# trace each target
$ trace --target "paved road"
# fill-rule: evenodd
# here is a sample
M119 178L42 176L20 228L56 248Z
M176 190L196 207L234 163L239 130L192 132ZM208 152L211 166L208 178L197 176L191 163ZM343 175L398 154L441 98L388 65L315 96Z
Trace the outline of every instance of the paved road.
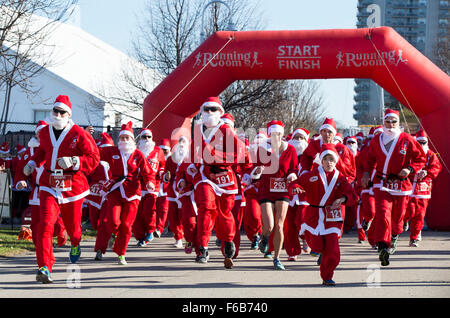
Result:
M423 232L423 240L419 248L408 247L408 238L405 234L400 238L398 251L391 258L391 266L380 268L376 252L367 245L357 244L356 232L352 232L341 239L341 260L334 277L337 287L322 287L316 259L309 255L301 255L297 262L288 262L284 250L282 256L286 271L274 271L270 260L264 259L259 251L250 251L250 242L242 234L242 249L235 266L232 270L225 270L220 252L215 246L210 246L211 261L206 265L194 263L192 255L185 255L183 249L172 248L173 238L167 237L154 240L148 248L134 247L135 241L131 239L127 256L128 266L121 266L116 263L116 255L108 251L102 262L94 261L93 241L82 241L82 256L76 268L70 265L68 258L69 247L55 249L56 263L53 274L54 284L45 285L35 282L36 267L34 254L8 258L0 258L0 298L16 297L85 298L101 297L108 298L192 298L196 297L203 298L285 298L334 297L357 298L373 297L402 298L427 297L450 297L450 232ZM78 286L69 278L80 277Z

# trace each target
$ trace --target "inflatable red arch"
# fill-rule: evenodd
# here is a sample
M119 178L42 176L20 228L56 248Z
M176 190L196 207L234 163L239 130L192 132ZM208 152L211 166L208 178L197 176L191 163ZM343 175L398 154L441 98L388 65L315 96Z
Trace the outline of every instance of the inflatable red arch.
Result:
M218 95L232 83L237 80L288 79L370 78L382 87L417 115L423 127L427 132L446 167L450 167L449 127L450 111L450 78L395 31L388 27L357 29L290 31L242 31L238 32L224 31L215 33L206 40L149 94L144 102L143 111L144 124L151 128L156 141L171 136L172 141L178 138L173 132L176 128L183 127L190 131L190 122L206 97ZM450 175L445 166L434 186L433 195L426 221L430 229L450 230L450 213L448 193L450 184Z

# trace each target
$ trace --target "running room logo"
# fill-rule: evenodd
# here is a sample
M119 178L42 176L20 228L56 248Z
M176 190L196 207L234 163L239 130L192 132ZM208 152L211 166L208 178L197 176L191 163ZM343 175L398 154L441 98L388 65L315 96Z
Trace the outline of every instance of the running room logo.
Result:
M299 70L320 69L320 62L321 56L318 55L318 49L321 47L318 45L282 45L278 47L278 52L277 56L278 66L280 70Z
M407 64L408 60L403 58L403 52L400 48L397 53L397 50L388 51L384 51L379 54L377 52L369 53L359 53L345 52L339 51L336 57L337 59L337 63L336 68L343 67L356 67L379 66L383 66L385 61L386 65L398 66L400 62Z
M205 52L199 52L196 56L196 60L193 67L205 66L210 62L209 66L216 67L244 67L253 68L257 66L261 67L263 63L258 61L258 52L238 52L234 51L227 53L220 53L215 56L214 57L215 53Z

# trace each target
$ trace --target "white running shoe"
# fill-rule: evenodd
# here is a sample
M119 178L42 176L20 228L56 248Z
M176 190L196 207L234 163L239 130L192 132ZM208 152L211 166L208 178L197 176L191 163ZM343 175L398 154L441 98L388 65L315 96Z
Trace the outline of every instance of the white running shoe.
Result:
M125 257L126 256L119 256L118 259L118 264L121 265L127 265L127 263Z
M181 248L183 247L183 243L182 240L176 240L173 246L177 248Z

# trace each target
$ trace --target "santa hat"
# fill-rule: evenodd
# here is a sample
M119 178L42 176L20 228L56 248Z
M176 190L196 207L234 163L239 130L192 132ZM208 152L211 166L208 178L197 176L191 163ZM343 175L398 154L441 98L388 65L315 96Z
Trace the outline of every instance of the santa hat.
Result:
M322 144L320 155L320 160L322 161L325 156L329 154L330 154L335 158L336 162L339 160L339 156L334 144Z
M107 133L105 132L101 134L101 138L98 144L98 147L103 148L103 147L114 146L114 143L112 137Z
M218 107L220 110L222 116L225 112L225 111L219 98L220 97L214 96L216 97L208 97L205 102L201 105L200 110L202 112L205 106L206 107Z
M333 118L326 118L323 123L319 130L320 131L324 129L327 129L331 131L335 134L337 133L337 131L336 124Z
M284 132L284 125L281 121L275 120L273 120L267 124L267 129L269 137L273 132L278 132L282 134L283 136Z
M352 142L357 143L357 137L353 136L347 136L345 142L346 145L349 141L354 141Z
M160 145L158 146L162 149L171 151L169 150L171 150L171 144L169 139L165 138L163 140L162 138Z
M417 132L416 131L415 137L417 141L424 141L428 142L428 137L426 133L423 129L422 129Z
M132 137L134 140L134 132L132 126L132 122L130 121L126 124L122 124L121 129L119 134L119 138L122 135L128 135Z
M229 114L230 113L225 113L221 118L225 123L231 127L234 127L234 119L233 115Z
M384 118L385 120L388 117L395 117L399 122L400 118L399 115L399 111L394 110L390 109L386 109L385 111Z
M292 137L291 135L292 139L296 134L299 134L303 136L308 140L310 134L308 130L303 128L299 128L297 129L292 132Z
M43 128L48 125L45 121L41 120L39 120L35 129L35 134L39 134L37 133Z
M3 154L8 154L10 152L10 148L8 143L6 142L4 142L0 147L0 153Z
M16 153L19 154L22 152L26 151L26 147L22 146L24 145L18 144L17 143L15 150L16 148Z
M383 132L383 128L382 126L378 126L376 127L375 128L373 134L374 136L379 133L382 133Z
M139 137L146 135L147 136L153 136L152 132L153 131L147 128L143 128L140 132L138 136Z
M374 132L375 128L376 127L372 126L369 131L368 138L373 138L374 136Z
M317 133L313 135L313 140L316 140L320 138L320 134L317 134Z
M342 134L338 132L338 134L337 132L334 138L334 140L338 140L339 142L343 143L343 138Z
M61 108L62 109L66 111L70 114L72 114L72 105L70 101L68 96L64 95L59 95L56 99L53 105L55 107Z
M362 132L358 132L355 137L357 138L355 139L364 139L364 134Z

